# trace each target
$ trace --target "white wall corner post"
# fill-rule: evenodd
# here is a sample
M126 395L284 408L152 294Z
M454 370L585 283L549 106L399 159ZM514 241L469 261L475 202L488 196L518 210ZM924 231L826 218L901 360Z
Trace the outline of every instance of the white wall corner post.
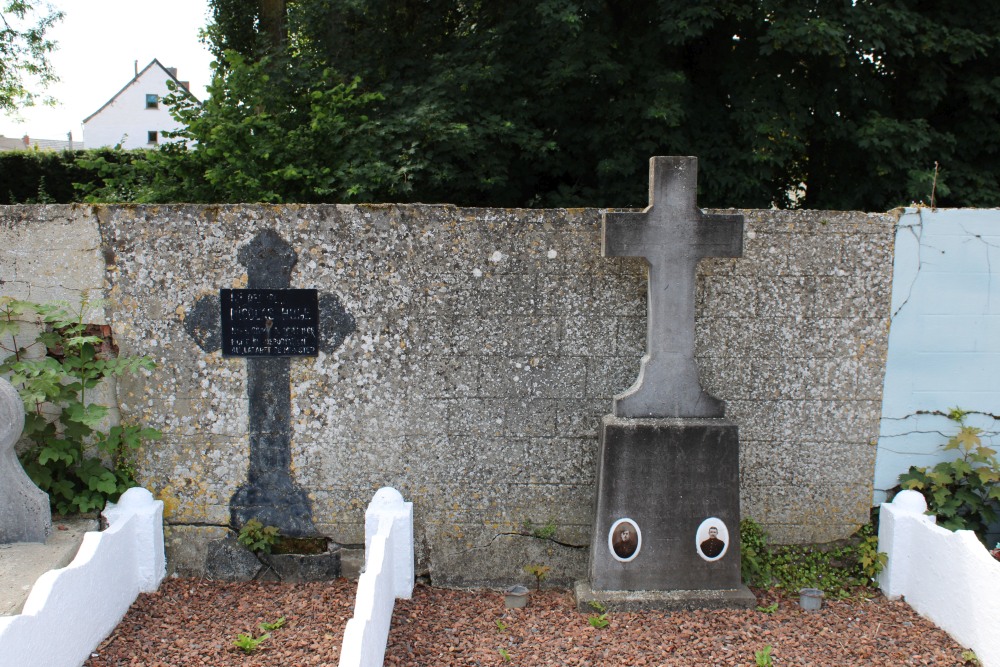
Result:
M377 491L365 513L365 532L366 566L371 553L371 544L381 521L391 521L392 525L386 547L392 554L387 561L392 563L392 588L395 598L411 599L414 583L413 503L405 501L398 491L390 487L383 487Z
M879 522L879 549L887 554L887 564L878 577L880 588L889 599L897 599L907 591L909 578L912 569L914 546L911 539L914 534L912 527L907 531L907 522L935 523L934 517L927 515L927 504L922 494L913 490L903 490L896 495L891 503L882 503L880 507Z

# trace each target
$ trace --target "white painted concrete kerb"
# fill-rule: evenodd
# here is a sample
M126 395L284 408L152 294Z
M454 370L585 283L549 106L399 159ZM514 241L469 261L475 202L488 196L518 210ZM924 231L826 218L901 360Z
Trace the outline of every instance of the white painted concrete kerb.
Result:
M946 631L959 643L974 650L983 667L1000 667L1000 563L991 556L971 531L962 530L953 532L936 525L934 518L925 514L927 507L923 496L915 491L905 490L897 494L892 503L882 503L880 513L879 548L888 554L887 565L879 577L880 586L887 597L896 598L902 596L913 609Z
M103 532L87 532L76 557L67 567L46 572L35 583L20 615L0 618L0 667L79 667L99 644L117 625L139 593L155 591L165 575L162 517L163 503L154 499L147 489L134 488L125 492L117 505L110 504L103 513L110 526Z
M402 496L393 488L383 487L375 495L366 512L366 560L365 569L358 582L354 616L346 624L339 667L382 667L395 599L411 597L414 583L413 510L412 503L403 501Z

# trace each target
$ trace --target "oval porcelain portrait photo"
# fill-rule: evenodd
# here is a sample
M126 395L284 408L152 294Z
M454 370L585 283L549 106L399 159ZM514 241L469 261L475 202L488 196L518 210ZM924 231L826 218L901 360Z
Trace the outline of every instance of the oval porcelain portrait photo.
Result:
M635 522L627 518L622 518L614 522L609 532L608 539L608 546L615 559L624 562L629 562L637 556L641 548L641 533Z
M695 539L696 549L700 557L707 561L715 561L721 559L728 550L730 540L728 530L723 522L714 516L702 521L697 530Z

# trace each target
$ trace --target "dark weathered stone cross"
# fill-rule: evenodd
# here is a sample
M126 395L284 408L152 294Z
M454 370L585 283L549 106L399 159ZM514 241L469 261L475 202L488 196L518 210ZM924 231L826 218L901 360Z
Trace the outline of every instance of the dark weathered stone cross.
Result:
M739 257L742 253L743 215L707 215L697 207L697 157L655 157L650 159L649 206L642 212L606 212L603 217L602 255L606 257L643 257L648 263L647 351L642 360L638 379L631 388L614 398L614 413L620 417L724 417L724 403L701 389L694 353L695 285L697 262L704 257Z
M230 500L231 526L237 530L252 518L266 525L277 526L283 536L310 537L317 533L312 520L311 504L306 491L296 484L291 475L291 417L290 358L286 356L247 357L247 382L250 454L247 481L238 488ZM238 251L238 259L247 269L247 289L280 290L290 288L292 270L297 261L295 250L273 230L263 230ZM335 294L320 294L319 299L319 351L332 353L355 329L355 320L341 305ZM184 321L186 330L204 351L211 353L221 349L219 297L212 296L200 298Z

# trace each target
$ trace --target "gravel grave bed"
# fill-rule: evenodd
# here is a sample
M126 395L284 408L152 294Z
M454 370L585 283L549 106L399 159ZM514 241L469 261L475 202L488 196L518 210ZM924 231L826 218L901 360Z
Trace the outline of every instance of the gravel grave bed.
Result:
M807 612L775 590L755 592L762 607L779 604L773 613L749 610L720 610L610 613L607 628L592 628L585 613L576 612L571 591L552 589L532 592L527 609L505 610L502 592L454 590L417 585L412 600L397 600L385 664L412 666L590 665L635 666L755 665L754 653L771 645L773 665L964 665L963 648L901 601L890 601L881 596L826 601L822 610ZM116 630L96 650L86 667L290 666L337 665L344 626L353 613L355 582L343 580L297 584L262 582L228 583L196 579L167 578L156 593L140 595ZM238 633L261 634L257 625L283 617L288 621L249 655L232 646Z

